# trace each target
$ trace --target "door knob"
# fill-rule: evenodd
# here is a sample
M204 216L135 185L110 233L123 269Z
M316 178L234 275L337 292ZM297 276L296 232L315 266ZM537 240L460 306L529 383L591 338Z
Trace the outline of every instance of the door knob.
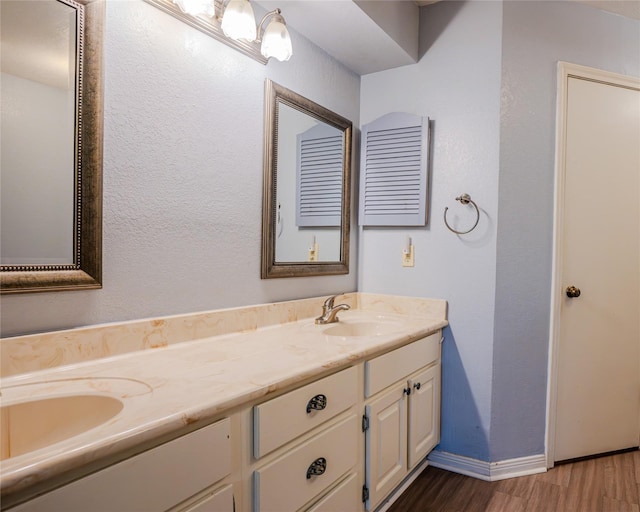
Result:
M571 285L566 288L566 293L567 297L572 298L576 298L580 296L581 294L581 290L575 286Z

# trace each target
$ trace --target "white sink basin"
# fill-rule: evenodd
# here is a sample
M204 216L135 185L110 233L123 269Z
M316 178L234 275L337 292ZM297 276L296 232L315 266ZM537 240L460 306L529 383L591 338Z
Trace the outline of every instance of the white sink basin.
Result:
M360 321L358 322L339 322L325 329L323 333L327 335L344 337L369 336L378 336L390 334L401 329L401 325L396 322L374 321Z
M75 378L25 382L24 379L6 379L2 381L2 405L0 409L0 460L5 461L81 435L107 422L119 414L130 400L144 400L151 396L152 388L144 382L133 379L114 377L78 377Z
M116 398L100 395L74 395L40 399L15 403L1 407L1 440L0 461L30 452L83 433L107 421L117 415L123 408L123 403Z

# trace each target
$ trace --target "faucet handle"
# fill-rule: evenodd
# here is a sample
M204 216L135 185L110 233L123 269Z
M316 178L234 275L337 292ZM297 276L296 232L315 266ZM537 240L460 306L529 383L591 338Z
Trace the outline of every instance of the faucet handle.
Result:
M334 307L334 302L337 297L344 294L345 293L338 293L338 294L328 297L325 301L323 307L324 312L328 311Z

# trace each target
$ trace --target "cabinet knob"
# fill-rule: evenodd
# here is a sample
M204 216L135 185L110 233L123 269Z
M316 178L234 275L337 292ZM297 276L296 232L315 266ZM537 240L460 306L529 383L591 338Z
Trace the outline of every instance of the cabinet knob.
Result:
M311 398L308 403L305 411L309 414L313 410L322 410L326 408L327 402L327 398L324 394L320 394Z
M572 298L576 298L580 296L581 294L581 290L573 285L566 288L566 293L567 297Z
M405 388L404 388L403 392L405 393L403 394L410 395L411 393L411 388L409 387Z
M419 382L415 383L414 383L413 387L417 390L419 390L421 387L421 383Z
M313 462L311 464L307 470L306 475L306 479L311 479L312 476L319 476L325 473L326 469L327 462L325 458L322 457L317 459Z

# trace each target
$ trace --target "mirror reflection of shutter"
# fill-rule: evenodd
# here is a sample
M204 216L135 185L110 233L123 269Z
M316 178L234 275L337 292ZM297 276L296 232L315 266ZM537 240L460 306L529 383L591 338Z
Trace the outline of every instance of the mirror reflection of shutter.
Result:
M322 122L297 136L297 173L296 224L300 227L327 227L340 226L341 222L342 194L343 150L343 135L339 130Z
M429 118L405 113L389 113L363 126L361 142L360 201L359 224L365 226L425 226L427 222L427 199L429 148Z

